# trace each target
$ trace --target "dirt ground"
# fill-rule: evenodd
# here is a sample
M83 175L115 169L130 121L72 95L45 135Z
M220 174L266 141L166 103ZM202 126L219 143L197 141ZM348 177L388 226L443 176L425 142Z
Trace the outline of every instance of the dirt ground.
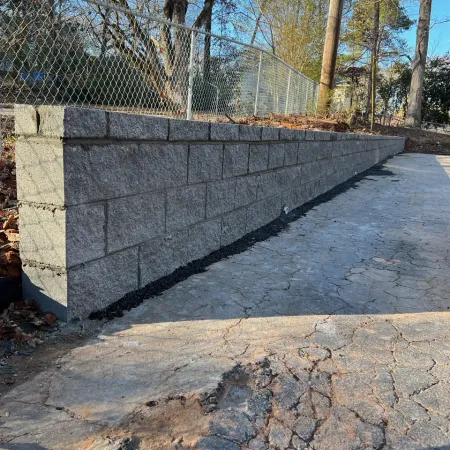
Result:
M406 143L405 152L444 155L450 155L450 135L423 130L401 127L393 127L378 125L375 126L375 134L402 136L406 137ZM363 127L360 132L364 132L366 131Z

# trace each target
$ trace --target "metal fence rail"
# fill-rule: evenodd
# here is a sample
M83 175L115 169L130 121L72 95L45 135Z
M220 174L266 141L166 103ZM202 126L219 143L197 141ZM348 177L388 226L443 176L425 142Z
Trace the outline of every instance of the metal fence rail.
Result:
M0 94L3 103L58 104L85 107L98 107L124 111L197 119L211 119L225 115L237 117L251 114L264 115L269 113L304 114L315 109L319 85L265 50L227 38L163 20L140 10L124 7L126 2L104 2L100 0L61 0L55 1L5 0L0 5Z

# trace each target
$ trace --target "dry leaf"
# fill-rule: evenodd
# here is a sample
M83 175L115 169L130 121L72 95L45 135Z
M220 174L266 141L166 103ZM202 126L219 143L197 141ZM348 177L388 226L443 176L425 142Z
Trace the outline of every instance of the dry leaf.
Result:
M50 313L46 313L42 318L44 322L50 325L56 322L57 318L54 314Z
M11 214L3 225L3 229L6 230L10 228L15 220L15 215L13 214Z
M13 229L8 229L4 231L7 237L10 242L19 242L20 240L19 233L17 230Z

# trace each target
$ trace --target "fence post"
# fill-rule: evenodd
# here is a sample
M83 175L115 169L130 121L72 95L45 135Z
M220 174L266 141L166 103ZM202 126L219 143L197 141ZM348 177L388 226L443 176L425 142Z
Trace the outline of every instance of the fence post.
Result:
M289 114L288 113L288 105L290 92L291 76L292 71L293 70L289 69L288 82L287 87L286 100L285 111L285 115Z
M262 53L260 50L259 61L258 72L256 90L255 100L254 109L254 116L257 116L257 114L259 95L260 80L262 61Z
M192 108L193 89L194 71L194 58L195 46L196 34L194 30L192 30L191 33L190 51L189 64L189 69L188 67L189 74L188 95L187 100L187 104L186 119L191 121L193 117Z
M310 86L309 87L309 82L307 82L306 96L305 101L305 107L304 114L307 115L308 109L308 101Z

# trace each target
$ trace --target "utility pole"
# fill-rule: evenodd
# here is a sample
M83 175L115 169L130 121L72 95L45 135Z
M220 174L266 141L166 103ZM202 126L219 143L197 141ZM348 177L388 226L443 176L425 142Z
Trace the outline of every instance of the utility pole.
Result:
M377 73L378 53L379 30L380 14L380 0L375 0L374 9L374 20L373 37L372 35L373 42L371 60L371 71L372 75L371 82L371 130L373 130L375 121L376 99L376 77Z
M338 47L344 0L330 0L329 12L328 16L325 42L323 56L319 93L318 110L319 114L326 115L329 109L331 103L330 92L334 87L334 82Z
M419 20L417 28L415 55L412 65L412 75L408 103L408 108L405 122L405 126L416 127L421 127L421 116L423 89L425 69L427 56L430 25L432 0L420 0L420 7Z

